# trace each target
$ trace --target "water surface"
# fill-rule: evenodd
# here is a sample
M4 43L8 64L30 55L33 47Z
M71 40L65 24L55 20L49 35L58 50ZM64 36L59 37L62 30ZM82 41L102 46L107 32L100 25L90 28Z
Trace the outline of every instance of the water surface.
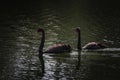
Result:
M0 76L0 80L47 80L51 79L56 80L56 79L65 80L119 80L120 68L120 63L119 65L120 59L120 34L119 13L119 7L117 4L114 6L110 6L116 3L110 3L102 1L94 2L86 1L88 0L82 1L72 1L74 0L66 1L50 1L44 0L46 1L27 2L21 3L23 2L17 2L9 4L10 3L5 3L6 5L1 5L0 21ZM45 29L46 35L46 40L44 48L45 49L50 46L57 43L61 43L70 44L73 48L72 52L68 53L60 54L44 54L42 58L43 58L45 67L42 65L38 56L38 49L41 37L41 33L37 33L36 31L39 27ZM77 43L77 35L74 29L79 26L81 29L82 46L91 41L95 41L104 43L109 47L101 50L90 51L84 50L82 52L78 51L76 47Z

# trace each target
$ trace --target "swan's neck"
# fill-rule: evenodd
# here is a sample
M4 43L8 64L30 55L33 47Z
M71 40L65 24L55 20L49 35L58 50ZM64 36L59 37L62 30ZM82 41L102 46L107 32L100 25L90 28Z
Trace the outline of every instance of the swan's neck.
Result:
M45 40L45 33L43 29L42 32L42 36L39 48L39 53L43 53L43 49Z
M81 47L81 34L79 30L78 33L78 45L77 46L78 50L79 50L83 49Z

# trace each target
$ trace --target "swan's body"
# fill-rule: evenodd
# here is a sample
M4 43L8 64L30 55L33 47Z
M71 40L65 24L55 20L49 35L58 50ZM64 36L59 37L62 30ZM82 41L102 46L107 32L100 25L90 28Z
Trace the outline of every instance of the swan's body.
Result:
M71 49L70 45L60 44L56 44L52 46L50 46L46 51L45 49L44 53L59 53L70 52L71 50Z
M87 44L82 48L85 49L92 49L90 50L95 49L101 49L105 48L105 45L104 45L100 43L95 42L91 42Z
M71 50L71 49L70 45L60 44L56 44L52 46L50 46L47 50L43 51L44 44L45 40L45 31L42 29L38 29L38 32L42 32L42 36L41 43L39 49L39 53L59 53L70 52Z
M93 50L106 48L107 47L103 44L96 42L91 42L87 44L83 47L81 47L81 35L80 28L76 28L76 32L78 33L78 43L77 47L79 50L86 49Z

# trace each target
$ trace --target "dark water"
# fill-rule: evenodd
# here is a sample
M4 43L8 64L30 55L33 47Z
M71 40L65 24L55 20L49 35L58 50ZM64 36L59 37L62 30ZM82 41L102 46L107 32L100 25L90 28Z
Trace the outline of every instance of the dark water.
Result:
M0 80L57 80L112 80L119 80L120 68L120 30L120 17L119 4L116 2L98 1L80 0L72 1L74 0L64 1L65 0L57 1L52 1L43 0L39 1L34 1L24 2L20 1L16 2L5 2L1 3L0 22L0 76ZM41 65L38 55L38 51L39 43L41 38L41 34L36 32L38 27L44 28L46 32L46 40L44 49L47 49L47 47L56 43L65 43L70 44L73 48L72 52L68 53L60 54L44 54L43 56L44 64L44 68L42 63ZM102 50L94 51L84 51L80 52L76 50L77 40L77 36L73 29L79 26L81 28L82 46L91 41L97 41L105 44L110 47ZM43 67L45 72L43 74Z

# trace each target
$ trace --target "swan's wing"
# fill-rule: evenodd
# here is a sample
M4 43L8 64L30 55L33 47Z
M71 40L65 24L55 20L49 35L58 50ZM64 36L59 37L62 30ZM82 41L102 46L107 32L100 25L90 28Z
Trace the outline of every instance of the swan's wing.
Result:
M96 44L98 43L92 42L91 42L87 44L82 48L85 49L98 49L100 47Z

